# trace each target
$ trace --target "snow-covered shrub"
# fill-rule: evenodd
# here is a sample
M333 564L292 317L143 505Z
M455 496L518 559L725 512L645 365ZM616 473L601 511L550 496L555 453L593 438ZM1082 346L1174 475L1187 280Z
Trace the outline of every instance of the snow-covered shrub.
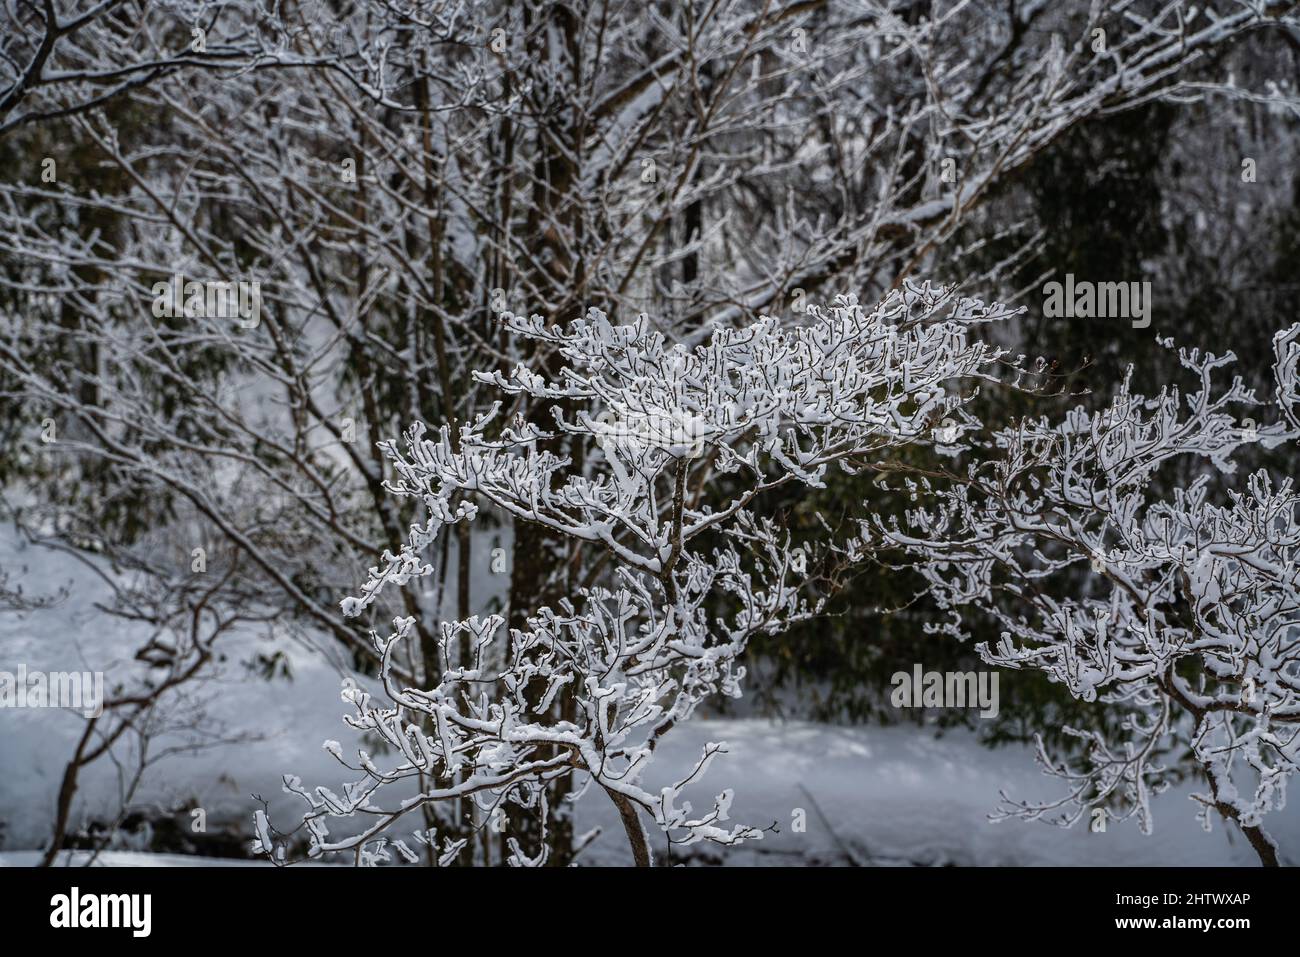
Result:
M1053 759L1039 740L1039 760L1047 771L1069 783L1065 797L1046 803L1006 802L1000 813L1071 825L1087 814L1094 827L1109 815L1136 816L1145 832L1152 827L1149 798L1169 784L1161 755L1190 753L1205 775L1209 791L1198 795L1206 828L1213 810L1239 825L1264 863L1276 863L1276 847L1259 825L1267 812L1284 806L1286 780L1300 768L1300 501L1289 478L1276 480L1261 468L1216 502L1208 471L1164 495L1151 480L1168 462L1203 459L1231 476L1233 451L1246 444L1274 445L1296 436L1287 423L1257 427L1231 410L1257 401L1237 378L1223 387L1213 379L1232 359L1179 350L1180 363L1200 380L1194 393L1167 387L1151 398L1133 392L1127 380L1109 408L1095 413L1077 407L1058 423L1036 418L993 433L994 452L942 484L920 480L932 502L910 510L904 522L877 520L866 528L866 539L907 552L950 618L934 630L961 637L968 614L992 612L1003 630L999 643L976 648L989 665L1043 671L1081 700L1112 703L1127 712L1120 741L1096 732L1071 731L1087 743L1081 767ZM1289 417L1296 386L1296 327L1276 337L1278 398ZM1091 568L1082 594L1060 587L1070 568Z
M540 318L502 317L511 332L554 349L562 366L552 380L524 368L477 375L506 395L553 403L554 428L545 432L498 404L453 436L446 425L432 436L419 424L384 448L397 474L390 491L423 502L424 519L396 553L385 553L357 595L342 602L346 615L361 615L386 592L433 573L427 550L445 526L472 520L482 508L543 525L575 543L604 553L590 581L556 606L538 608L524 630L506 629L499 615L441 624L441 674L425 688L406 687L395 678L391 663L415 627L414 617L397 617L390 635L371 634L381 660L386 702L355 691L349 726L383 740L398 757L384 767L363 750L349 763L336 741L326 748L362 775L340 795L286 777L286 786L306 802L312 855L351 849L361 861L404 814L430 802L473 801L478 822L491 821L506 801L532 810L546 829L548 780L575 773L605 791L617 807L638 865L652 862L644 817L679 844L705 840L728 844L762 836L754 826L727 824L732 791L724 789L709 808L696 812L680 794L726 746L711 743L688 778L659 787L647 783L647 769L661 739L712 693L740 696L744 670L736 661L752 636L775 633L816 612L820 602L801 593L821 564L855 559L829 539L819 554L793 548L783 528L751 510L758 495L792 483L820 487L828 467L856 469L887 449L929 439L939 423L960 416L962 382L984 376L999 353L970 338L970 325L1007 316L1003 308L954 298L950 290L908 285L870 310L845 297L794 326L766 317L742 328L714 328L698 345L669 344L644 315L627 325L613 325L596 309L566 328L546 327ZM384 786L403 780L433 783L389 808L379 806ZM460 851L460 843L423 829L415 835L446 860ZM366 821L361 832L333 841L326 822L356 814ZM511 864L543 864L548 851L511 841ZM663 437L647 442L644 422L681 423L681 441ZM582 463L538 447L558 435L582 450ZM259 814L259 846L269 851L274 843L265 815ZM721 477L743 478L739 495L718 494ZM397 841L398 852L414 860L409 843Z

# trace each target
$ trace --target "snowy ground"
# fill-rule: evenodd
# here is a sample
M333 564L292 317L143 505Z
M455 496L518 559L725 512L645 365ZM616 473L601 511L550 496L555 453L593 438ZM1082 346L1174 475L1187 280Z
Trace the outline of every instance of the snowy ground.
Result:
M1020 822L988 822L1001 788L1018 797L1054 797L1057 785L1037 772L1028 748L983 749L969 732L950 732L940 739L917 727L844 727L753 719L695 721L669 735L648 778L668 782L691 764L707 741L728 741L730 753L718 758L693 797L698 808L726 786L736 790L732 819L763 827L776 823L780 831L735 851L691 847L695 860L747 864L830 863L960 865L1252 865L1257 859L1243 840L1220 826L1206 835L1195 820L1188 786L1155 799L1155 832L1143 837L1132 822L1112 824L1106 834ZM138 803L174 804L192 798L207 811L209 822L251 823L255 793L269 799L274 823L291 827L300 805L279 789L282 773L296 773L308 784L338 785L343 776L319 745L327 738L351 741L341 721L340 671L304 647L292 652L293 681L268 682L249 673L239 662L265 647L257 634L233 635L220 677L207 688L212 716L232 734L259 728L276 729L264 738L170 759L156 768ZM0 538L0 565L33 594L73 581L70 596L58 606L24 615L0 612L0 669L122 668L135 637L125 628L106 630L94 603L103 599L103 583L66 557L19 547L10 533ZM46 840L62 768L83 726L81 716L60 711L0 709L0 820L4 825L0 864L34 864L33 850ZM603 794L592 791L578 804L578 829L604 828L583 859L591 864L628 861L616 813ZM74 820L109 816L115 808L116 778L104 763L85 774ZM1267 825L1291 863L1300 863L1300 811L1293 807L1269 817ZM189 864L195 859L114 851L99 862L111 866L139 863ZM791 828L801 808L807 831Z
M1055 783L1036 772L1029 748L1017 747L989 750L979 746L970 732L951 733L939 739L914 727L839 728L822 725L747 720L698 722L676 732L659 771L668 779L667 765L683 766L691 750L710 740L727 740L732 753L716 761L710 772L714 789L735 786L734 819L762 827L777 821L782 831L729 853L728 863L796 863L800 857L834 863L957 865L1253 865L1258 860L1243 839L1218 826L1207 835L1196 821L1190 787L1173 790L1154 800L1155 830L1143 837L1133 822L1111 824L1106 834L1018 821L988 822L988 812L997 805L1000 788L1017 797L1053 797ZM1300 812L1285 809L1268 819L1269 829L1284 849L1300 849ZM606 837L616 836L616 819L611 809L591 807L588 812L607 826ZM794 833L790 826L794 807L807 811L807 833ZM704 787L699 805L713 793Z
M94 857L88 852L64 853L57 862L55 866L128 867L220 867L267 866L263 861L226 859L177 854L148 853L132 851L106 851ZM42 856L39 851L10 851L0 853L0 867L31 867L39 865Z

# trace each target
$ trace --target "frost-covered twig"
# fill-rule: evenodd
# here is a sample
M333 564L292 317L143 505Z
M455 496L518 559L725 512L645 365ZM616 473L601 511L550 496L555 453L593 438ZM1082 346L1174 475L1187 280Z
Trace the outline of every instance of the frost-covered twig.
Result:
M679 845L704 840L727 845L762 836L754 827L728 824L732 792L726 789L700 814L680 794L725 748L711 743L687 778L653 790L643 783L659 740L713 693L739 697L744 670L737 660L754 635L774 634L818 611L821 599L806 600L807 565L820 559L792 546L782 528L751 510L757 495L791 482L819 488L829 467L853 470L885 449L933 439L937 424L966 401L962 385L983 375L1000 354L969 338L970 324L1002 319L1007 310L953 297L951 290L908 285L869 310L847 297L791 326L766 317L742 329L720 328L694 348L669 344L645 318L615 326L596 311L562 329L508 315L513 333L551 343L565 362L552 379L523 368L481 376L508 395L521 393L553 403L555 429L548 433L524 421L502 421L496 409L461 428L457 443L446 425L432 439L420 424L387 450L397 474L389 490L421 501L426 514L397 553L386 553L344 612L359 616L388 589L399 589L434 571L424 555L445 526L472 520L487 507L611 555L602 580L529 616L526 628L507 630L500 615L443 623L439 631L440 676L426 687L411 687L396 679L389 664L413 631L413 618L397 618L389 635L374 635L387 703L353 691L349 726L384 741L400 757L383 767L363 750L349 766L364 773L340 795L288 779L288 788L306 802L312 855L361 848L425 802L473 799L482 818L506 800L546 817L545 782L575 771L606 791L619 810L637 864L652 861L642 814ZM426 778L437 785L384 810L378 803L391 783ZM557 434L580 438L586 469L541 447ZM332 840L326 821L356 816L367 822L360 833ZM546 850L530 859L515 845L511 863L539 863Z

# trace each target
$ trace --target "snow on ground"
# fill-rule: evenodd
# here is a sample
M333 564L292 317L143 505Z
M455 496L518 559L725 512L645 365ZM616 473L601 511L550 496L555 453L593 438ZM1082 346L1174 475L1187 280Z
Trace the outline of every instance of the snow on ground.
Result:
M208 811L209 823L250 822L255 805L249 794L258 793L287 809L290 803L279 787L282 772L299 773L307 783L339 783L338 766L319 747L326 737L345 738L341 717L347 707L340 697L344 673L323 654L287 641L275 646L286 653L292 678L267 681L244 665L257 653L274 650L261 632L247 628L221 637L216 648L227 657L197 693L208 700L208 731L225 739L256 732L262 739L223 746L197 755L177 755L156 766L137 804L165 804L170 807L191 798ZM52 607L23 613L0 612L0 670L14 672L20 663L34 671L105 670L105 685L139 667L131 657L148 634L129 623L107 617L94 604L107 601L111 590L92 571L68 556L17 542L10 528L0 529L0 568L9 573L11 587L20 581L31 598L69 586L67 598ZM54 803L64 768L85 725L81 714L59 710L0 708L0 832L4 849L38 847L46 841L52 825ZM110 818L116 812L117 778L109 762L101 761L82 771L75 821ZM366 678L350 675L362 687L374 688ZM169 742L165 739L154 744L155 752Z
M225 867L267 866L264 861L202 857L180 854L149 853L134 851L104 851L91 862L92 856L89 852L72 852L62 854L54 866L67 866L78 867L87 866L115 868L120 867ZM39 865L42 856L40 851L10 851L0 853L0 867L33 867Z
M1210 835L1200 829L1187 785L1154 799L1155 831L1143 837L1133 822L1112 823L1105 834L1018 821L988 822L1001 788L1020 798L1056 797L1058 783L1039 775L1029 747L981 748L970 731L950 731L941 738L915 726L847 727L746 718L698 720L669 734L646 778L655 787L683 776L707 741L728 741L730 752L717 758L703 781L686 792L699 810L724 788L735 789L732 820L780 830L732 851L697 845L676 851L706 862L725 856L728 864L818 863L1004 865L1253 865L1257 859L1241 837L1217 823ZM341 674L319 651L288 647L293 679L267 682L239 663L267 645L256 632L241 632L223 640L228 658L217 679L205 688L214 722L225 725L227 734L267 728L265 738L170 758L156 767L138 803L174 803L191 798L206 809L210 825L229 822L248 828L258 794L269 800L274 824L288 830L299 815L300 802L281 792L281 774L298 773L306 784L336 787L345 776L320 746L325 738L338 738L347 752L356 741L342 723ZM68 598L57 606L24 614L0 613L0 670L103 668L111 673L124 667L140 635L121 623L110 626L93 604L106 598L106 585L68 556L20 546L7 531L0 535L0 565L33 596L72 582ZM39 709L0 709L0 822L4 823L2 864L29 866L48 835L60 776L84 723L79 714ZM604 832L583 856L584 863L624 863L630 859L616 813L604 794L592 789L578 804L578 831L600 826ZM115 810L116 779L108 763L84 773L74 821L110 816ZM1266 823L1291 863L1300 863L1300 811L1293 807L1269 816ZM113 850L99 860L104 865L190 864L196 859ZM792 829L796 809L803 809L807 831Z
M1186 786L1155 799L1155 833L1143 837L1132 822L1112 824L1105 834L1016 821L990 823L987 818L1002 786L1019 795L1048 795L1053 784L1037 774L1027 748L982 749L967 731L936 739L911 727L841 728L797 722L781 724L748 719L702 721L679 729L664 743L664 757L654 766L653 777L667 781L692 762L696 749L708 741L727 740L732 751L716 761L696 795L696 807L704 807L714 792L727 785L736 788L732 819L764 827L777 821L781 833L767 833L762 841L729 851L697 845L675 853L731 864L859 863L866 865L1083 865L1114 866L1255 865L1256 857L1240 836L1219 825L1206 835L1197 823ZM254 745L226 757L229 766L182 765L172 770L172 787L190 786L231 813L249 812L248 791L271 797L281 825L292 819L293 806L277 788L286 746ZM600 825L604 833L584 856L584 864L629 863L618 818L603 794L591 791L579 803L579 831ZM1270 817L1269 829L1285 850L1300 848L1300 815L1285 810ZM109 852L99 863L108 866L191 864L193 857ZM36 853L0 853L0 864L19 866L35 863ZM790 825L795 808L806 811L807 832L795 833ZM312 749L316 737L306 730L285 737ZM235 784L223 790L214 786L217 775L232 775ZM305 753L289 755L291 768L303 766ZM658 839L655 852L665 857L663 841ZM0 817L11 813L8 805L0 806Z
M1207 835L1195 819L1196 805L1187 797L1196 787L1175 788L1154 799L1154 833L1143 837L1134 822L1111 822L1106 833L1092 833L1081 825L1067 830L1041 822L987 821L988 813L998 805L1000 788L1019 798L1058 796L1057 783L1036 771L1031 748L1016 746L990 750L980 746L971 731L950 732L939 738L917 727L844 727L747 719L697 721L673 731L651 773L667 782L686 769L705 742L727 740L731 752L716 759L694 802L698 810L723 786L735 788L732 819L763 828L777 821L781 830L728 853L728 863L795 864L800 856L826 862L874 864L1169 866L1257 865L1258 859L1240 834L1231 834L1217 822ZM609 839L622 837L611 804L601 796L590 794L579 823L597 820L606 830L592 860L621 848ZM1294 863L1300 863L1300 812L1293 807L1269 816L1265 825ZM790 825L795 807L806 811L807 832L795 834ZM685 851L718 852L695 845ZM662 839L655 851L666 854Z

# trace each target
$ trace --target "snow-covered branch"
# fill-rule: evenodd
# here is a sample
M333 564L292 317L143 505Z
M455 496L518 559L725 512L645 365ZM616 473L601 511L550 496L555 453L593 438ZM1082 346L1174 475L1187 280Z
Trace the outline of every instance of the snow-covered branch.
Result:
M307 803L313 855L363 846L415 806L434 801L471 800L485 821L507 800L545 816L541 785L556 775L577 770L618 804L638 863L651 860L639 816L644 814L674 842L733 842L762 836L753 826L725 825L731 794L723 790L710 810L698 815L679 795L725 746L710 746L690 778L651 790L644 780L660 739L713 693L739 697L744 670L737 661L752 636L778 632L818 611L821 599L805 597L808 557L777 524L750 509L756 495L790 481L817 487L832 464L852 471L883 450L933 438L940 421L970 397L961 392L1000 355L970 337L972 324L1004 319L1007 310L953 297L951 290L908 285L870 310L847 297L791 326L766 317L745 328L720 328L696 347L670 344L643 318L618 326L596 311L562 329L508 315L503 320L515 334L552 342L565 362L552 380L526 369L481 374L508 396L523 394L552 403L557 433L503 418L499 408L462 427L456 443L446 425L431 439L420 424L386 450L399 477L387 486L397 495L420 498L425 516L396 553L387 552L344 612L359 616L388 588L401 588L434 570L424 556L444 526L473 520L481 507L494 508L611 555L601 580L528 617L527 628L506 630L501 615L443 623L439 630L440 675L428 688L407 687L390 672L394 653L412 635L413 618L398 618L387 636L372 636L384 666L385 705L357 693L350 726L383 739L401 757L385 769L363 751L350 766L364 773L342 796L290 786ZM375 803L383 786L406 779L437 783L384 811ZM584 468L541 447L558 433L582 438ZM362 832L331 841L326 820L358 814L374 818ZM719 498L722 487L748 490ZM516 851L514 863L537 862Z
M966 615L992 613L1003 632L996 645L980 644L977 651L990 665L1042 671L1081 700L1114 703L1127 715L1118 742L1095 732L1070 731L1086 741L1083 768L1055 762L1039 744L1043 767L1070 783L1066 798L1044 804L1009 802L1004 812L1070 825L1089 812L1138 816L1145 831L1151 828L1149 798L1166 784L1161 756L1188 749L1206 775L1205 815L1214 810L1240 825L1265 863L1276 863L1276 851L1260 825L1267 812L1283 807L1286 782L1300 767L1300 502L1290 478L1278 480L1262 469L1216 497L1209 472L1181 485L1155 480L1163 465L1197 459L1233 474L1232 454L1246 445L1274 446L1299 435L1286 421L1258 428L1236 410L1258 402L1237 378L1220 385L1219 374L1234 358L1179 351L1180 362L1198 381L1195 392L1168 387L1152 398L1136 394L1127 381L1109 408L1096 413L1076 408L1061 421L1029 420L994 433L995 454L932 488L939 504L911 509L902 523L877 517L864 531L870 542L902 549L950 617L936 629L960 637ZM1288 411L1296 386L1294 357L1279 335L1278 403Z

